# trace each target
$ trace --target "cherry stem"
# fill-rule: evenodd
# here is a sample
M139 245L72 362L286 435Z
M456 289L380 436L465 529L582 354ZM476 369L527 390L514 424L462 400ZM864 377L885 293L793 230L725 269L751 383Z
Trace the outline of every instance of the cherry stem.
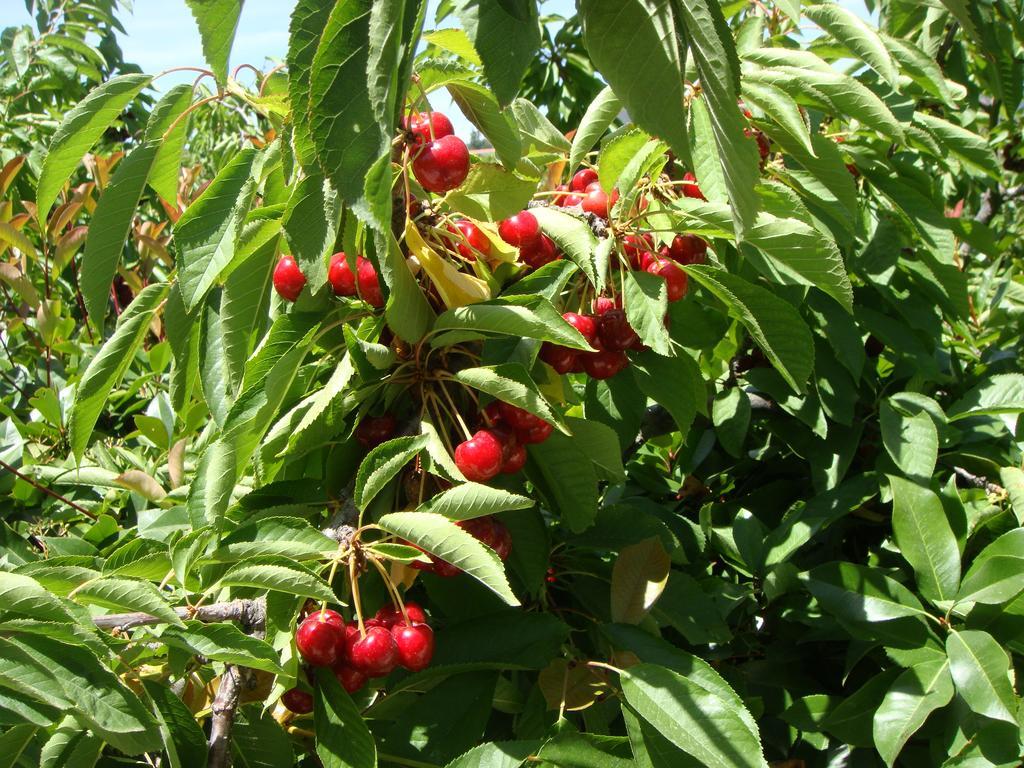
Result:
M352 594L353 606L355 610L360 636L363 639L366 635L365 625L363 617L361 600L356 572L356 557L351 557L349 561L349 576L352 589Z
M333 581L337 572L338 567L348 547L339 543L338 550L335 557L332 562L329 574L326 580L329 586ZM327 609L327 600L321 602L321 619L322 621Z
M403 617L403 621L407 625L411 624L408 617L404 602L386 570L376 557L369 556L370 560L380 573L393 602L400 610Z
M469 430L465 422L461 416L455 403L444 384L444 380L439 380L439 387L441 391L451 408L452 412L464 435L467 441L472 439L472 434Z

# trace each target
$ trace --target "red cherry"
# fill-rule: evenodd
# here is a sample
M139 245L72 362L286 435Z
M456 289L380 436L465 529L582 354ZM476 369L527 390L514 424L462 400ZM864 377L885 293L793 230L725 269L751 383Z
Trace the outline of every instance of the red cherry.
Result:
M674 302L683 298L687 292L688 282L688 275L677 264L670 260L660 259L646 268L646 272L662 277L666 282L668 301Z
M504 420L515 430L528 430L539 425L544 423L544 420L525 410L506 402L500 402L499 407L499 412Z
M379 609L375 617L384 626L389 628L400 623L405 623L401 610L396 606L392 604L388 604ZM405 601L405 608L410 622L417 623L427 623L427 618L425 612L421 606L415 602L411 601Z
M561 206L563 201L567 195L569 188L569 186L565 184L560 184L556 186L554 191L562 193L562 194L553 195L551 199L551 203L556 206Z
M469 439L458 445L455 450L454 460L458 468L469 481L482 482L489 480L498 474L504 461L502 442L489 430L479 430Z
M309 693L298 688L292 688L284 693L281 697L281 702L287 709L296 714L302 715L312 713L314 705L313 696Z
M707 250L707 243L698 236L690 234L677 234L667 249L667 255L678 263L686 265L703 263Z
M414 623L410 625L396 625L392 630L392 634L397 651L398 661L401 666L410 671L415 672L425 669L429 664L432 658L434 650L434 632L428 625L421 623Z
M601 340L605 349L613 351L621 351L632 348L634 344L639 338L636 332L629 323L625 312L621 309L612 309L601 315L599 330Z
M583 200L583 195L576 193L572 193L563 196L558 204L562 207L569 208L577 206L581 204Z
M275 289L281 297L290 302L294 302L298 298L307 280L295 260L290 254L281 257L273 272L273 284Z
M412 163L413 172L417 180L423 188L433 193L442 194L460 186L468 175L470 164L469 152L465 143L455 135L446 135L425 144L417 153Z
M433 557L433 572L438 576L444 578L452 578L462 573L461 569L439 558Z
M371 449L385 442L393 436L397 426L397 422L394 416L389 413L382 416L376 417L370 416L363 419L355 430L355 435L360 444L367 449Z
M577 356L577 351L570 348L546 342L542 346L539 356L541 360L551 366L557 373L562 374L568 373L572 370L575 364Z
M415 143L418 144L454 134L454 129L449 119L443 114L436 111L424 113L412 113L406 120L406 129L415 135Z
M628 366L628 359L623 351L601 351L596 353L582 356L584 369L587 374L595 379L602 380L611 378L623 370Z
M523 211L500 222L498 226L499 235L505 242L517 247L526 247L535 246L540 243L541 235L539 223L534 215L528 211Z
M684 173L683 182L689 182L682 185L682 193L687 197L706 201L706 198L701 191L694 174L690 172Z
M617 308L621 308L621 300L599 295L593 302L593 309L594 315L599 317L612 310Z
M368 678L365 673L347 664L339 664L332 668L336 679L349 694L353 694L362 688L366 683Z
M502 453L503 461L507 461L517 442L515 431L511 426L499 420L490 429L491 433L498 439L502 446Z
M462 257L470 261L475 261L478 252L484 256L489 256L491 249L491 242L477 225L468 219L460 219L448 226L448 231L460 236L456 244L459 252Z
M487 542L496 553L502 561L506 560L511 552L512 544L512 538L511 533L505 524L497 519L493 519L493 531L491 541Z
M547 440L550 436L553 430L552 425L546 422L543 422L539 425L526 430L517 430L516 435L518 442L523 445L530 444L538 444Z
M618 191L613 189L610 196L603 189L598 182L594 182L587 187L587 191L583 198L582 203L583 210L605 219L609 218L611 209L618 199L619 195Z
M524 263L535 269L539 268L560 258L560 255L553 240L545 235L541 235L537 245L531 246L525 246L520 248L520 255Z
M357 634L347 647L349 661L354 668L370 677L380 677L388 675L397 666L398 660L397 650L390 631L382 626L371 626L366 628L366 635L361 637Z
M524 467L527 460L527 452L524 445L517 442L513 448L501 469L501 474L514 474L520 471Z
M577 330L592 347L599 348L598 325L595 317L590 315L580 315L573 312L563 313L563 319Z
M631 266L635 270L641 268L640 259L643 252L652 250L654 247L654 241L650 234L645 234L639 235L629 234L624 237L622 242L623 250L629 261Z
M305 619L298 628L295 639L300 655L312 666L331 666L339 659L339 649L343 646L345 629L344 619L333 610L316 611Z
M356 278L349 266L345 252L339 252L332 256L329 267L328 280L335 295L340 296L356 296Z
M591 184L598 180L598 173L592 169L588 168L584 168L577 172L573 177L569 186L572 191L577 192L582 192Z
M357 282L360 296L373 307L379 308L384 306L384 300L377 272L372 262L362 258L357 262Z
M500 405L501 401L495 400L489 403L484 409L485 423L493 425L501 421Z

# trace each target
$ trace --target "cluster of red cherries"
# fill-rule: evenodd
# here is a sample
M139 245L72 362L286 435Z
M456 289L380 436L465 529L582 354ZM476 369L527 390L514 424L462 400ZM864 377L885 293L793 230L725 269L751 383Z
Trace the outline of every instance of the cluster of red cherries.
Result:
M507 559L511 552L512 546L512 537L511 533L505 524L493 516L485 516L456 522L458 526L492 549L503 562ZM425 553L431 562L413 561L409 566L415 569L435 574L445 578L451 578L461 574L461 569L430 553Z
M527 457L525 445L544 443L553 431L551 424L527 411L509 403L501 401L493 401L484 410L483 418L484 426L454 449L454 463L468 480L476 482L485 482L500 474L515 474L524 467Z
M339 252L332 256L329 267L328 280L335 296L353 297L357 296L376 308L384 307L384 299L377 270L372 262L360 255L356 260L356 269L354 273L345 252ZM306 278L292 255L284 255L279 260L274 270L272 278L275 289L280 296L291 303L297 300L306 283Z
M370 678L385 677L400 666L411 672L421 671L429 665L434 653L434 635L423 609L414 602L405 602L405 613L396 605L386 605L360 627L358 621L346 622L338 612L326 608L313 612L302 621L296 632L295 643L301 657L309 666L331 668L338 682L351 694L361 689ZM294 687L282 695L281 702L295 714L307 714L313 710L313 698L309 692Z

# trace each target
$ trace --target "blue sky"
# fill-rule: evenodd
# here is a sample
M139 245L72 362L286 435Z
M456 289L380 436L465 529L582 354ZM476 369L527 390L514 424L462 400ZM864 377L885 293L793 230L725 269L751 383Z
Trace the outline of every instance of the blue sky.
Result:
M128 34L120 39L125 59L139 65L144 72L155 73L177 66L203 66L203 57L198 33L184 0L134 0L134 13L123 13L120 18ZM288 19L293 2L289 0L246 0L231 56L231 66L248 63L264 69L283 58L287 49ZM22 3L11 0L0 0L0 28L26 23L29 19ZM458 134L468 137L471 127L444 94L438 94L434 106L450 115ZM568 15L574 12L575 0L545 0L542 6L543 13ZM178 82L192 81L194 74L186 73L162 78L158 87L167 88ZM841 4L868 18L863 0L839 0ZM437 0L430 0L428 24L432 21Z

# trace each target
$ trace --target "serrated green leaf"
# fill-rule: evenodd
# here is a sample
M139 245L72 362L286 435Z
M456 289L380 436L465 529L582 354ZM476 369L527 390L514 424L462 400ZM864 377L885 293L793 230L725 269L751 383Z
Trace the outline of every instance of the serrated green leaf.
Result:
M183 622L172 607L166 601L166 595L150 582L134 579L115 577L103 577L85 583L74 590L73 597L81 603L95 605L115 611L147 613L173 625L183 626Z
M558 413L551 407L530 376L529 371L519 363L505 363L500 365L466 368L455 373L454 379L463 384L491 395L497 399L509 403L543 419L564 432L567 432L564 421Z
M515 169L522 155L522 139L511 115L502 108L495 97L484 87L475 83L466 81L458 81L447 84L447 89L452 99L469 121L490 141L501 164L508 170Z
M417 508L417 512L430 512L442 515L450 520L465 520L512 510L526 509L534 506L535 502L528 497L478 483L468 482L453 487L426 501Z
M836 3L806 6L803 12L836 40L846 47L871 68L895 90L898 90L898 72L895 62L875 29L850 10Z
M572 169L577 167L583 159L591 150L622 110L622 104L610 87L606 86L592 101L582 119L580 124L573 137L568 166Z
M365 510L370 501L397 475L399 471L427 445L427 436L422 435L404 436L391 439L372 449L360 465L356 477L353 499L359 510Z
M542 231L550 237L563 252L567 258L579 267L595 287L602 289L605 283L605 272L600 272L596 269L594 256L599 243L590 226L585 221L570 214L550 207L538 207L531 210L541 227Z
M246 634L236 625L232 623L205 624L196 620L182 624L183 629L169 629L161 635L166 641L180 643L195 653L212 660L249 667L274 674L283 674L278 653L269 643Z
M30 576L0 571L0 611L47 621L67 622L71 620L69 615L63 604L36 580Z
M658 276L639 271L623 270L622 275L624 288L623 295L623 303L630 326L635 330L641 341L660 355L668 356L673 353L670 336L665 325L665 318L668 307L667 290L665 280Z
M151 188L167 202L176 204L182 156L188 132L189 118L178 119L192 103L193 89L188 83L182 83L171 88L164 94L154 107L146 128L145 138L147 143L153 142L158 145L147 180Z
M455 0L454 9L482 64L485 76L500 104L508 105L518 93L520 84L541 43L541 34L537 8L533 3L521 3L516 6L484 0ZM524 11L523 15L511 13L513 6Z
M153 681L144 680L143 685L160 720L160 730L165 750L172 768L188 768L204 764L207 758L207 747L206 738L192 714L182 701L171 691L170 687Z
M230 54L244 0L185 0L198 26L201 38L204 57L214 73L218 83L223 86L227 80L227 71Z
M456 308L449 310L438 317L434 327L435 332L446 330L472 330L504 336L522 337L551 342L586 351L592 351L582 335L566 322L550 302L539 296L506 296L501 298Z
M337 596L326 582L305 568L281 558L275 558L271 563L267 557L259 560L242 563L231 567L221 578L218 583L222 586L241 586L272 590L333 603L338 602Z
M315 703L314 712L316 735L316 750L325 768L375 768L377 764L377 751L375 741L366 724L359 709L338 682L333 672L328 669L321 669L317 671L318 684L315 688Z

